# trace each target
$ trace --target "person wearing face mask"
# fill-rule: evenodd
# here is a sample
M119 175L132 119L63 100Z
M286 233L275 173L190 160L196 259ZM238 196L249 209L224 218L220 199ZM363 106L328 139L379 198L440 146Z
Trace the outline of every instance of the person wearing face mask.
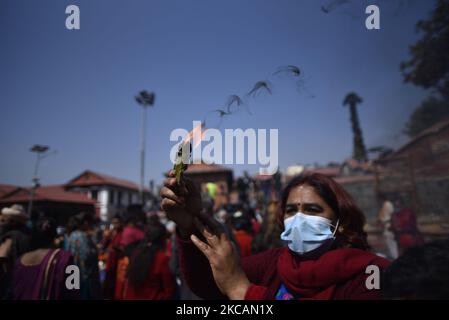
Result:
M335 299L380 299L380 290L367 287L366 282L368 275L366 271L368 266L375 265L381 270L389 265L389 261L370 252L366 234L363 230L365 220L363 214L357 207L347 192L332 179L323 175L314 173L294 177L286 187L281 198L281 209L278 215L278 222L284 226L281 236L287 247L272 249L241 259L237 256L234 248L218 224L201 213L201 200L198 191L190 181L186 180L185 186L178 186L172 174L165 182L165 187L161 189L162 207L168 217L177 223L179 254L181 270L189 286L195 294L206 299L247 299L251 300L274 299L282 300L293 299L303 300L312 299L328 300Z

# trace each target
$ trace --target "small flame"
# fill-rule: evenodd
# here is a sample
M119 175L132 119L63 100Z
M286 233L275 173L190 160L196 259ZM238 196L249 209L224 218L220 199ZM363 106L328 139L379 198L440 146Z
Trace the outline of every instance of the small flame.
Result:
M187 143L191 141L192 139L195 140L196 140L193 146L193 148L195 148L200 144L204 137L205 133L205 123L203 122L201 123L192 129L192 131L190 131L184 139L184 142L182 143ZM199 135L199 139L194 139L195 135L196 136Z

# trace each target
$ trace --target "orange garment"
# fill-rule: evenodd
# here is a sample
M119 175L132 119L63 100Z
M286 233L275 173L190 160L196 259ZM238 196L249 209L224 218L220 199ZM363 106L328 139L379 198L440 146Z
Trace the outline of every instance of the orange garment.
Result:
M117 265L117 272L116 285L115 290L114 299L119 300L123 299L125 286L126 273L129 262L128 257L124 257L119 259ZM134 226L126 226L123 230L120 237L119 241L119 245L121 248L125 248L132 243L142 240L144 237L144 232L140 229Z
M241 257L251 256L251 248L253 237L246 232L242 230L238 230L234 232L235 238L238 244L239 244L240 252Z
M176 290L176 285L175 278L169 267L169 258L161 249L155 255L153 263L149 270L146 278L143 284L140 288L132 288L126 281L125 285L124 300L167 300L173 298Z
M126 273L129 262L129 261L128 257L124 256L118 260L117 267L117 273L114 298L116 300L122 300L124 295L126 277Z

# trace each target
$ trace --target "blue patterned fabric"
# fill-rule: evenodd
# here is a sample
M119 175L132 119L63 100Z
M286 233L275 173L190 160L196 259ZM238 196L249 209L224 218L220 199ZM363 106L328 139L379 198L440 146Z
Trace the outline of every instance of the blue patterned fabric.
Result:
M285 285L283 284L282 283L275 297L277 301L278 300L294 300L294 298L292 294L288 292L288 291Z

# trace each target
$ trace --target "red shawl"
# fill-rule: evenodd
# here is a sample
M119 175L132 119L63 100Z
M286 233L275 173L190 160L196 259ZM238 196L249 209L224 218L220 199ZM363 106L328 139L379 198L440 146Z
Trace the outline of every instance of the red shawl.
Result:
M389 265L389 261L366 251L352 248L342 248L329 251L325 253L315 260L305 260L301 261L300 257L296 255L289 250L284 250L278 259L277 268L281 281L294 296L300 299L317 299L324 300L331 299L335 292L336 287L344 283L365 272L367 266L372 264L378 266L382 269Z

